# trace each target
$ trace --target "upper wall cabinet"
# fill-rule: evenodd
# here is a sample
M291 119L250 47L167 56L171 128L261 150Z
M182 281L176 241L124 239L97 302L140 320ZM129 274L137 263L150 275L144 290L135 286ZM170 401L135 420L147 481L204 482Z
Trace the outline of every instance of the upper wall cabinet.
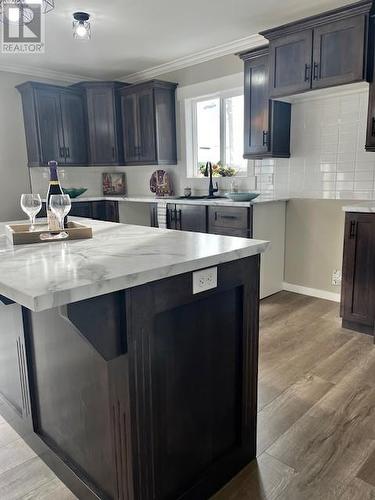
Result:
M99 82L82 82L72 87L83 89L86 103L87 121L87 131L89 150L89 165L124 165L121 108L119 89L127 84L120 82Z
M17 87L22 96L24 120L28 158L28 163L30 167L47 165L50 160L56 160L59 164L70 165L86 165L88 161L86 135L86 124L83 99L81 91L74 89L32 82L27 82Z
M244 61L244 157L249 159L254 158L277 157L290 157L290 134L291 104L277 101L271 101L269 97L269 50L267 46L239 55Z
M168 165L177 164L176 135L175 94L177 84L156 80L128 86L120 89L121 101L125 165Z
M373 3L367 0L351 5L260 33L270 40L270 97L277 97L291 95L312 89L328 87L360 81L367 78L367 43L370 11Z

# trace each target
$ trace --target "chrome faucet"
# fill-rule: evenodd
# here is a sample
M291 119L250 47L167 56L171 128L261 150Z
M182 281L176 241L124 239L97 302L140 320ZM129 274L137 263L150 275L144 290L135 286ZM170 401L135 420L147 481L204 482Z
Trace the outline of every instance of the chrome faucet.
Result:
M214 193L218 192L218 184L216 181L216 186L214 189L212 178L212 173L213 171L211 162L207 162L206 165L204 176L207 177L209 176L209 193L208 198L215 198Z

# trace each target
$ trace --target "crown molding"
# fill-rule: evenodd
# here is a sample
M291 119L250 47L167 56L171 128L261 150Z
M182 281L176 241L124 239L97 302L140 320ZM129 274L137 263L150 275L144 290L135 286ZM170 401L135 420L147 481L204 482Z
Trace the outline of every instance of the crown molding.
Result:
M134 83L146 80L152 79L163 74L178 70L224 56L233 54L258 47L268 42L263 36L256 34L226 43L212 48L203 50L195 53L145 70L120 77L119 79L127 82L128 83Z
M14 65L9 65L0 63L0 71L5 72L19 74L45 79L68 83L76 83L80 81L94 81L97 79L91 78L86 76L63 73L57 71L28 66Z

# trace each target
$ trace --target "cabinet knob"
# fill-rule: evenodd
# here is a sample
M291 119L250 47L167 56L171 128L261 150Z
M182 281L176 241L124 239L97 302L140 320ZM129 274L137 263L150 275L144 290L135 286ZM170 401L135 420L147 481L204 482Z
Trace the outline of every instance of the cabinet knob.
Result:
M263 146L267 146L268 144L268 131L263 131Z

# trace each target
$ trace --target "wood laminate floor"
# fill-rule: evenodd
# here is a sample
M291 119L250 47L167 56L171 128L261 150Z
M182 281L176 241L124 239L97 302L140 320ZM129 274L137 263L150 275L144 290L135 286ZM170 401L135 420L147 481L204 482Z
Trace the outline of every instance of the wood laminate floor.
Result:
M372 338L342 329L338 315L338 304L322 300L285 292L262 301L259 386L258 459L248 466L211 499L216 500L375 500L375 349ZM31 499L52 500L74 500L74 496L0 416L0 500Z

